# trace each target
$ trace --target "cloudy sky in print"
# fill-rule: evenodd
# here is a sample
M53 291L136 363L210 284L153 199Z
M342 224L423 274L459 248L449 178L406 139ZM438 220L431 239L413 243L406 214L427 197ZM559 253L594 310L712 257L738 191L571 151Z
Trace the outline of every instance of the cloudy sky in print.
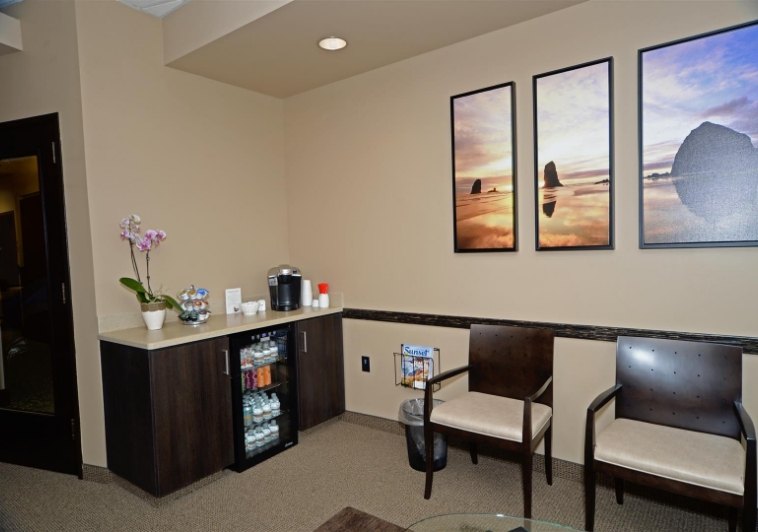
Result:
M642 55L642 118L644 174L669 171L676 152L686 136L703 122L708 121L726 126L750 136L754 146L758 146L758 24L645 52Z
M453 129L455 148L455 176L457 180L469 178L481 178L507 176L509 180L512 175L512 127L511 102L512 94L511 85L500 88L454 98L453 103L454 124Z
M609 62L605 62L537 78L537 121L538 175L541 184L544 166L551 161L555 162L559 178L608 176L609 170Z

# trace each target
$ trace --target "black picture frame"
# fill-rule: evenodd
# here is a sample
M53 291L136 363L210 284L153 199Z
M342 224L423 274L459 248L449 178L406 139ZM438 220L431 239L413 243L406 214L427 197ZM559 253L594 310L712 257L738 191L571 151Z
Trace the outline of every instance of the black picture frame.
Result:
M534 134L535 232L535 246L538 251L573 250L614 250L614 168L613 57L608 57L536 75L532 77Z
M646 248L738 247L758 245L758 101L758 20L645 48L638 50L639 182L639 247Z
M450 97L451 138L452 146L452 181L454 253L478 252L500 252L517 251L518 246L515 82L504 83L456 95Z

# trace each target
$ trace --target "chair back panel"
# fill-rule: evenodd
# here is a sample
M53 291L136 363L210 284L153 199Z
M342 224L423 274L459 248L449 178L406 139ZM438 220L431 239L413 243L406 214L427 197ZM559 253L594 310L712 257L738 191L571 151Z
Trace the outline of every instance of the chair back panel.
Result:
M469 390L506 397L521 399L533 393L552 375L554 334L552 330L494 325L472 324L470 332L469 361L471 368L469 372ZM539 399L540 403L552 406L552 387Z
M732 437L739 437L739 427L734 411L733 401L741 399L741 383L742 348L738 347L701 342L631 337L619 337L617 343L617 383L624 385L616 401L616 416L680 428Z

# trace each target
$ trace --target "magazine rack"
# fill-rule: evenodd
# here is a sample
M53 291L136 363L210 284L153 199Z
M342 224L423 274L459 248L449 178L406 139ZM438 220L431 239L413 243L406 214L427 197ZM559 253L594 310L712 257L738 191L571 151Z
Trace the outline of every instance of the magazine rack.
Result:
M440 350L437 348L433 348L433 356L429 357L423 356L418 356L402 353L394 352L395 385L422 390L426 389L426 381L440 372ZM437 383L433 389L436 391L440 388L441 384Z

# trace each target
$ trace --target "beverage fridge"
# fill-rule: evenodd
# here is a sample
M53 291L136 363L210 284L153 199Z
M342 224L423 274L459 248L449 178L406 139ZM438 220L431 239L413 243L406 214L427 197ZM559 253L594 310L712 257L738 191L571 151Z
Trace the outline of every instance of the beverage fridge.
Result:
M230 335L230 353L235 451L235 462L231 469L242 471L296 444L298 424L295 345L293 328L288 324L284 324Z

